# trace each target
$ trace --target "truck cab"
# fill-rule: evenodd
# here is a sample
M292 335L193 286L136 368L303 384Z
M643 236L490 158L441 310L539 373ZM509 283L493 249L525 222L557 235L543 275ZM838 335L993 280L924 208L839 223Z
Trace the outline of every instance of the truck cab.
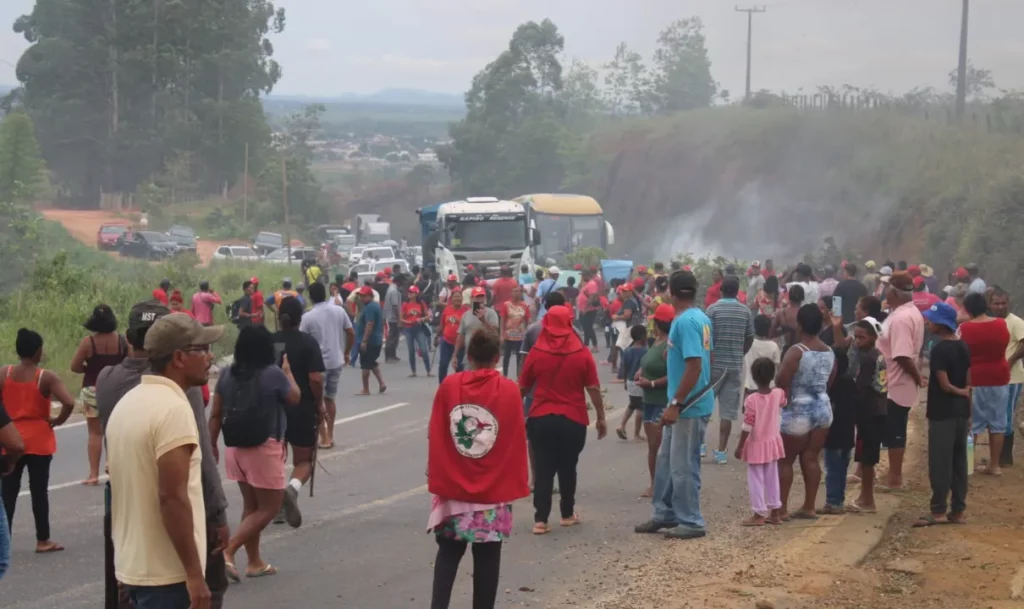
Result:
M440 235L434 258L437 271L443 276L454 274L461 279L466 272L466 266L473 265L477 273L484 268L487 278L496 277L501 266L509 266L517 275L522 264L526 264L532 274L534 265L531 249L536 241L536 231L530 230L526 209L518 202L502 201L492 197L474 197L463 200L445 203L419 211L425 236L436 230Z

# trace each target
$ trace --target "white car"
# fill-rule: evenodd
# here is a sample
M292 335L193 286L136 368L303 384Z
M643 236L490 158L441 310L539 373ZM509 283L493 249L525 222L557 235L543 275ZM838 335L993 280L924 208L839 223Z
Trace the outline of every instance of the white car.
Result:
M217 248L213 255L213 260L228 261L257 262L262 258L251 247L242 245L222 245Z
M356 245L351 248L349 252L348 259L350 264L354 264L358 263L361 259L361 253L365 250L367 246L360 245Z
M314 248L306 247L293 247L291 250L291 263L297 266L306 258L316 258L318 253ZM287 248L281 248L271 252L264 257L264 261L268 263L284 265L288 264L288 252Z
M366 261L353 267L357 271L359 278L359 285L363 284L367 280L373 281L378 273L392 268L398 264L401 273L409 273L409 267L406 260L395 258L391 259L375 261Z
M366 248L360 253L359 262L370 261L375 259L380 261L385 260L391 260L396 258L395 251L390 247L372 246Z

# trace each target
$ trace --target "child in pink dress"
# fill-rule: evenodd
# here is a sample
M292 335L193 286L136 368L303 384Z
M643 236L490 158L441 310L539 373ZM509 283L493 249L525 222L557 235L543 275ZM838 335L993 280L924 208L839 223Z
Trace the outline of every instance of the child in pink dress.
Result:
M743 522L743 526L762 526L768 523L777 524L781 522L778 511L781 507L779 480L777 463L785 454L781 431L781 412L786 403L785 393L782 389L770 387L775 375L775 364L770 358L759 358L752 363L750 373L758 388L756 392L749 395L745 401L742 433L734 456L748 463L748 482L753 516Z

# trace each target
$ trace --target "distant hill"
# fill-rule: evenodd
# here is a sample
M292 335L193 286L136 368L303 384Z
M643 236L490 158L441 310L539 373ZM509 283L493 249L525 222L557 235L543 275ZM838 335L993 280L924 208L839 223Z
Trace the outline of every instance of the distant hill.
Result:
M464 97L460 94L455 94L414 89L390 88L371 93L347 93L337 96L324 97L318 96L288 95L272 94L265 99L269 102L283 101L332 104L336 103L347 104L356 104L365 106L378 105L426 107L452 109L464 107Z

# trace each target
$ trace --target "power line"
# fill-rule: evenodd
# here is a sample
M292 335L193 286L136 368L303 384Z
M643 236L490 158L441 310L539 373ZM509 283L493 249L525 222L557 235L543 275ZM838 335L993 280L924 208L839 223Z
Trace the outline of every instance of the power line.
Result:
M752 41L753 19L754 14L761 13L765 13L768 9L764 6L756 6L749 8L741 8L737 5L734 9L738 12L742 12L747 13L748 19L747 53L746 76L746 82L745 99L749 100L751 95L751 80L752 58Z

